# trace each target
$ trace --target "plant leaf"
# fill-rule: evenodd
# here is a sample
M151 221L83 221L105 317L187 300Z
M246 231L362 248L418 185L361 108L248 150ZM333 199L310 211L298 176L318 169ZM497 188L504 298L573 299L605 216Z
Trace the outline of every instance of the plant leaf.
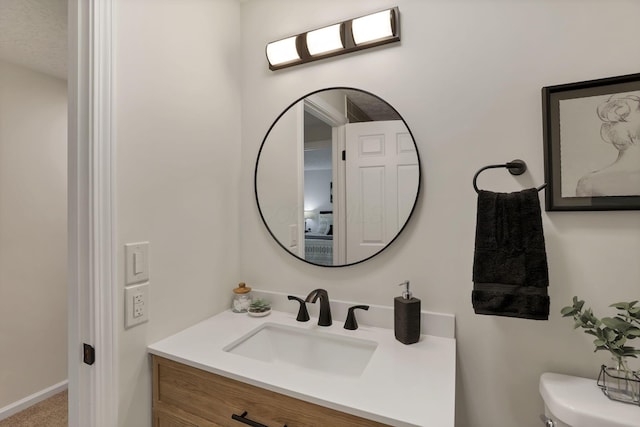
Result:
M630 323L625 321L625 320L618 317L612 318L606 317L601 319L603 324L608 327L615 330L621 331L625 331L631 328L632 326Z
M625 334L627 337L631 337L635 338L636 337L640 337L640 328L634 327L632 327L626 331Z
M607 340L605 341L611 342L615 339L617 335L615 331L609 328L605 328L603 331L604 337Z
M611 307L612 307L623 310L627 310L629 307L630 306L629 303L625 302L617 302L619 303L614 303L608 306Z
M570 306L567 306L562 308L560 313L565 317L572 316L575 312L574 308Z
M613 344L615 344L616 347L623 348L624 350L624 344L626 343L627 339L627 338L623 336L623 337L615 341Z

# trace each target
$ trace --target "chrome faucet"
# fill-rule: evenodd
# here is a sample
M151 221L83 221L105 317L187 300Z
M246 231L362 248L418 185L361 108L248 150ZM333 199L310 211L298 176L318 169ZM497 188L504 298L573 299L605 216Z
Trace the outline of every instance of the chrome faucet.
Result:
M330 326L332 323L331 313L328 294L326 290L322 289L318 289L311 291L304 301L314 303L320 298L320 308L318 324L320 326Z

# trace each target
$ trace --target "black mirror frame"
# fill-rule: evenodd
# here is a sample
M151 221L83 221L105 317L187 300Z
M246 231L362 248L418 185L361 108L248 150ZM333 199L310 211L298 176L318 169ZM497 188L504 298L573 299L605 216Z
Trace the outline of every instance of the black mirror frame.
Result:
M320 267L335 268L354 266L369 260L380 254L393 244L406 228L414 214L421 193L422 181L422 167L418 147L415 139L413 133L401 114L390 104L380 97L368 91L351 87L337 86L327 88L319 89L300 97L290 104L281 112L273 122L266 133L261 144L257 155L254 173L254 192L256 203L260 217L267 230L275 242L286 252L295 258L308 264ZM258 168L261 154L265 144L272 130L281 117L286 113L294 106L308 97L321 92L329 91L330 90L351 90L361 92L371 96L387 104L401 119L409 133L415 146L418 165L418 185L414 202L406 221L394 237L381 249L370 256L356 262L337 265L324 265L311 262L295 254L286 248L279 240L272 231L267 222L263 214L258 197L257 178Z

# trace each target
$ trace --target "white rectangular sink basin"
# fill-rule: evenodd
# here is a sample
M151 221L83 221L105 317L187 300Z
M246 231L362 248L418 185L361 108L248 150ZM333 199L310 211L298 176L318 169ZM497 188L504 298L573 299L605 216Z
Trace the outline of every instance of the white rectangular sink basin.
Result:
M367 365L377 347L377 343L373 341L333 334L329 332L310 330L272 323L264 323L244 336L223 348L223 351L278 365L291 366L342 376L359 377Z

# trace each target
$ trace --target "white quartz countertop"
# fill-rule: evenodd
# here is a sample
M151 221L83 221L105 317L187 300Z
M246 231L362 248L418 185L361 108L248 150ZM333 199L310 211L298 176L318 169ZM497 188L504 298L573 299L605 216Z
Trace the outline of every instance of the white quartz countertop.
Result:
M393 330L359 324L358 330L352 331L343 328L343 322L335 321L328 327L318 327L316 317L307 322L297 322L293 314L275 311L265 317L256 318L228 310L147 347L150 353L207 371L313 403L394 426L454 426L455 400L455 374L456 350L455 339L422 334L418 343L406 346L395 339ZM225 347L266 322L287 325L307 330L320 330L333 334L375 341L378 345L366 368L359 377L348 377L317 372L310 369L280 366L223 351Z

